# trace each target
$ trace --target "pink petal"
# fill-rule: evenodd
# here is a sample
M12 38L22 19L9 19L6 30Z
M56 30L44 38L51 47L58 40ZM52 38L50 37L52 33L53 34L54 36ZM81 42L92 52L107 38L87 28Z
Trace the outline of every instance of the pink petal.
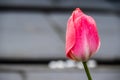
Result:
M75 30L73 21L73 17L71 16L68 21L67 25L66 38L66 53L67 57L72 58L70 54L71 52L71 48L74 46L76 37L75 34Z

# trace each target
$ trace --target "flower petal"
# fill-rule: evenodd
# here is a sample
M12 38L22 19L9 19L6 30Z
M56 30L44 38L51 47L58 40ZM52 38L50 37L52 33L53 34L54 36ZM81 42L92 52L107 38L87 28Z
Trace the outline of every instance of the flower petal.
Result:
M96 24L93 18L89 16L86 15L80 19L82 19L82 26L84 26L85 31L84 29L86 37L88 46L89 48L89 53L86 53L86 57L90 57L91 56L95 53L96 53L96 52L98 49L100 45L100 41L98 33L96 26Z
M71 16L68 21L67 25L66 38L66 53L67 57L72 58L70 54L71 54L71 48L74 46L76 37L75 34L75 30L73 21L73 17Z
M82 15L77 18L76 19L74 22L76 33L76 39L74 47L72 48L72 52L75 54L73 55L79 58L79 60L84 59L85 59L85 55L84 54L85 52L84 47L85 37L83 29L84 27L80 24L82 24L81 21L82 23L81 19Z

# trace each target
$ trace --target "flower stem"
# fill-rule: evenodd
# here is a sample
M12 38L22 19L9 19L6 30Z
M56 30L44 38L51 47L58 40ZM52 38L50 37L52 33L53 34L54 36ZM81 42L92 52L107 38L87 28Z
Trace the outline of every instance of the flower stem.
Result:
M92 80L92 78L89 71L88 67L86 62L82 62L85 70L86 72L86 74L88 78L88 80Z

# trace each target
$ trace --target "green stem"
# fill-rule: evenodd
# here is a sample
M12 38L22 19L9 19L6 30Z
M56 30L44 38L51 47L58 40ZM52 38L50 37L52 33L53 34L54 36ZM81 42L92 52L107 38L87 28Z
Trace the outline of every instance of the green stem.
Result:
M85 70L86 72L86 74L88 78L88 80L92 80L92 78L89 71L88 67L86 62L82 62Z

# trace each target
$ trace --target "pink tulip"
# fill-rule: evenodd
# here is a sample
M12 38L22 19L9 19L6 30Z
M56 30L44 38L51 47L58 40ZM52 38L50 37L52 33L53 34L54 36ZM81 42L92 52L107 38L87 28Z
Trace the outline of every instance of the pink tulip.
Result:
M71 59L77 61L83 61L83 62L88 60L91 56L97 52L100 46L100 40L96 25L96 24L93 18L92 17L85 14L78 8L75 9L77 10L74 10L72 14L68 20L67 26L66 37L66 56Z

